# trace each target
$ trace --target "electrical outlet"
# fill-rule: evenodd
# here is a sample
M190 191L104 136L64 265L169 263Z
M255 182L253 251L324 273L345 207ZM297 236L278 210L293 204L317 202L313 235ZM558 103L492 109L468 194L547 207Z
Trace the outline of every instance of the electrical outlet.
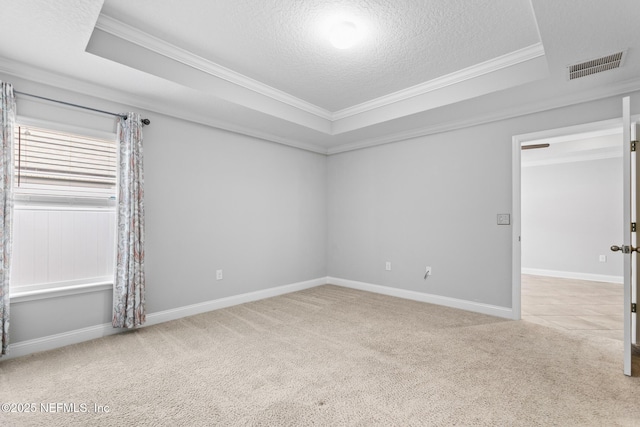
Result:
M599 258L599 262L607 262L607 258L606 255L600 255Z
M222 280L223 278L223 270L216 270L216 280Z
M387 271L391 271L391 262L386 262L385 266L385 270Z

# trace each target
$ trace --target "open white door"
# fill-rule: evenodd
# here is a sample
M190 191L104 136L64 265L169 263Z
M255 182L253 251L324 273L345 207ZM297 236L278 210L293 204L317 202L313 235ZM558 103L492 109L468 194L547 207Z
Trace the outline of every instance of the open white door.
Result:
M637 312L638 302L638 297L640 289L640 253L638 249L640 246L640 229L636 232L632 234L634 239L632 242L636 249L635 261L632 268L632 273L630 295L631 312L630 317L631 326L630 330L631 350L632 354L639 349L640 339L640 317ZM640 157L637 152L640 151L640 121L636 121L630 125L630 138L632 142L636 147L635 155L632 158L632 166L631 170L632 174L632 218L633 224L640 224Z
M635 142L632 142L632 130L635 138L637 135L635 122L632 129L630 109L630 97L623 98L623 202L623 246L611 246L612 251L621 251L624 259L624 374L632 376L632 359L637 331L637 317L635 311L639 277L638 270L640 263L638 254L634 255L638 250L638 242L636 230L636 222L639 217L638 212L639 201L638 192L640 188L640 175L637 170L639 163L636 159ZM640 150L640 143L637 148Z

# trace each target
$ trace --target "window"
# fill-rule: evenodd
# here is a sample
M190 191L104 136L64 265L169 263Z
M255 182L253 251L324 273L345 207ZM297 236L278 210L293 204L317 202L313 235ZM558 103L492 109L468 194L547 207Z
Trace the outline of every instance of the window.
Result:
M15 168L14 187L15 203L13 231L13 254L11 280L12 293L36 293L53 289L77 287L111 283L113 278L115 229L116 149L115 135L92 136L52 129L45 126L33 126L18 122L15 131Z
M23 195L29 194L54 197L56 196L67 197L98 199L115 195L116 175L116 147L115 140L108 140L28 126L17 125L16 129L15 142L15 178L16 194Z

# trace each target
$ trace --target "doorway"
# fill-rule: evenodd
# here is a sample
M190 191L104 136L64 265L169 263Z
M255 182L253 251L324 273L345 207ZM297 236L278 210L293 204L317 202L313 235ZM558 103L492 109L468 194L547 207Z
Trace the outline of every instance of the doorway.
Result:
M623 295L623 271L621 259L608 251L612 242L621 241L622 219L622 124L620 120L605 121L513 137L513 208L514 218L513 241L513 298L514 318L532 322L578 334L602 336L623 341L623 318L621 310Z

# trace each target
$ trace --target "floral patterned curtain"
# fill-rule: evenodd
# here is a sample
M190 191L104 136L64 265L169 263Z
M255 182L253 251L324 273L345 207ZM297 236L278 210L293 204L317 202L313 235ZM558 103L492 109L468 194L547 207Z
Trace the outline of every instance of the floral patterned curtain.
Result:
M136 113L128 113L127 118L120 118L118 125L118 140L119 144L118 161L117 241L116 267L113 294L113 316L112 323L114 328L133 328L141 325L146 321L145 304L144 241L144 192L142 126L140 115Z
M9 317L10 303L9 298L11 247L12 237L13 199L12 191L13 183L13 137L16 109L15 99L12 84L0 82L0 121L1 130L0 141L1 150L0 157L0 285L0 329L2 345L0 355L6 354L9 341Z

